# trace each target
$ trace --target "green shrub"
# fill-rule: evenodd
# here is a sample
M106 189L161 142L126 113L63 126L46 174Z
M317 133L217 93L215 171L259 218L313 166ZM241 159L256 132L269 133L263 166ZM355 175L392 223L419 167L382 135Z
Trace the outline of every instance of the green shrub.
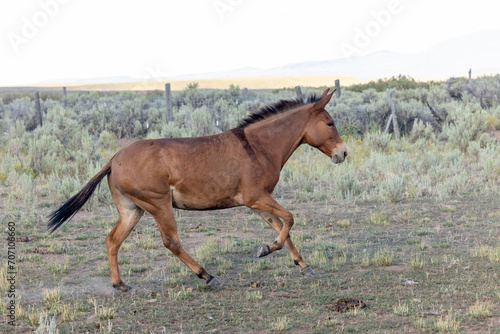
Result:
M435 139L435 132L431 124L429 123L425 123L425 124L420 120L416 120L410 132L410 136L409 137L410 141L414 143L415 142L419 139L431 140Z
M382 152L386 152L388 148L392 137L390 134L386 133L367 133L364 138L364 141L371 147L375 150L378 151Z
M191 120L192 128L197 135L201 136L205 136L214 134L218 132L209 110L206 106L201 106L203 107L198 108L193 111Z
M391 202L396 202L402 200L405 194L406 186L407 185L406 178L403 176L392 174L387 177L380 185L380 192L383 197Z
M457 148L462 152L467 152L470 142L475 141L479 138L480 134L486 130L487 120L487 116L486 112L475 105L469 105L465 106L459 106L448 114L448 123L444 125L442 133L446 136L453 147Z
M371 81L365 84L357 84L346 87L346 89L357 92L362 92L369 89L372 89L378 92L385 92L386 88L394 88L399 90L418 89L428 89L431 83L427 82L418 82L414 79L408 76L402 75L396 77L394 76L390 78L380 79L376 81Z
M351 173L347 173L342 177L337 180L337 187L338 191L343 199L359 197L362 191L361 186L357 179L353 177Z

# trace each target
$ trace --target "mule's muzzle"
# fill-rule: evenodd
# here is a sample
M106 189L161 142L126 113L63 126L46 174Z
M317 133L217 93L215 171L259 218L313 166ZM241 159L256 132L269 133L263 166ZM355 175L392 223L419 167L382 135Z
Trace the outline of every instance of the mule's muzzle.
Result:
M338 164L344 162L344 161L348 154L347 151L345 144L344 146L339 147L334 154L333 154L331 159L334 164Z

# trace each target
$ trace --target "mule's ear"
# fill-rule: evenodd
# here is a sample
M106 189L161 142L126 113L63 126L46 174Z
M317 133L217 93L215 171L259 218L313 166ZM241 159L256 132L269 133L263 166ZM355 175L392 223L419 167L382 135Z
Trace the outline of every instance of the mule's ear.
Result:
M335 92L335 90L334 90L330 93L328 93L329 89L327 89L323 94L321 100L315 103L313 107L314 110L321 110L325 108L326 106L330 101L332 97Z

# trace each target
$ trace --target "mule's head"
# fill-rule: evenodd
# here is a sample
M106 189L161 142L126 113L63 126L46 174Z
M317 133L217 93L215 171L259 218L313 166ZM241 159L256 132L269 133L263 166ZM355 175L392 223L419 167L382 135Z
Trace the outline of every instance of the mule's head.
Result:
M336 164L343 162L347 156L347 150L344 142L339 135L332 118L325 109L335 91L334 89L330 94L328 88L322 95L320 100L314 103L310 109L311 117L309 122L306 127L304 139L306 143L318 149L331 158L332 162Z

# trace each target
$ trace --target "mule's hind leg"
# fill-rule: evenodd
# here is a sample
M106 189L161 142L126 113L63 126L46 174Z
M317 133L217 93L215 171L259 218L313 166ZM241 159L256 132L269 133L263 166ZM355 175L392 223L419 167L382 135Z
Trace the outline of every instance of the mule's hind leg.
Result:
M205 279L207 286L211 286L220 285L221 283L218 279L206 272L204 268L197 263L183 248L177 233L177 227L170 198L168 201L162 201L163 206L154 205L158 209L153 212L150 211L157 223L163 240L163 244L200 278Z
M143 215L144 211L120 193L115 188L111 192L116 206L119 212L119 219L109 234L106 239L106 243L112 284L114 288L123 291L127 291L132 288L123 283L120 277L117 257L118 251L122 243L130 233Z
M314 275L314 271L312 269L303 259L298 251L295 247L291 239L290 234L285 241L285 245L288 249L295 264L301 268L301 273L305 275ZM258 210L254 210L259 216L265 220L278 235L282 231L283 224L278 216L262 211Z

